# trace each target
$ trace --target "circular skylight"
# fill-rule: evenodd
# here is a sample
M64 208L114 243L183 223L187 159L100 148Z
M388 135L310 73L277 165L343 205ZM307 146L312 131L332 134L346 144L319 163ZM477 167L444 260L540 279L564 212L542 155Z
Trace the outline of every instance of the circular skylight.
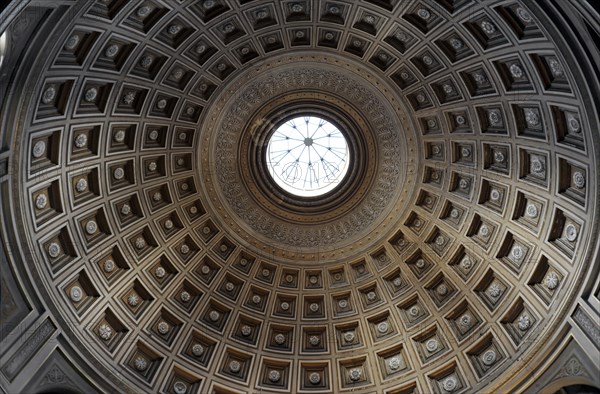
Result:
M270 138L267 149L267 164L270 174L276 183L287 192L302 197L313 197L322 195L336 188L340 183L348 171L349 153L347 142L344 136L336 126L324 119L314 116L304 116L291 119L279 126Z

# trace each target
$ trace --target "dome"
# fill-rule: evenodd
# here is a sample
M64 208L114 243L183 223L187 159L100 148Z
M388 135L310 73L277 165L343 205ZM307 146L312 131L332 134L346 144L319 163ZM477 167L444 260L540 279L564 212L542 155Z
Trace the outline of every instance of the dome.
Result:
M600 389L598 239L599 80L597 11L585 1L353 0L85 0L52 3L12 1L2 13L0 47L2 118L0 165L3 258L1 268L0 387L9 392L323 393L402 393L553 392L570 385Z

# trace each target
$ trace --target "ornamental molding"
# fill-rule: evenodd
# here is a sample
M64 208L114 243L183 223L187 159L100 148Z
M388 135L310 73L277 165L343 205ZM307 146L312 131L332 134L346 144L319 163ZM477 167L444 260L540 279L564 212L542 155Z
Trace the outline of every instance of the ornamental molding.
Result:
M203 163L204 177L211 182L208 189L212 201L224 201L235 216L242 220L250 231L255 231L261 238L262 242L297 248L320 248L339 247L374 229L384 219L397 201L407 175L407 159L406 140L409 133L401 123L394 111L366 80L338 66L331 66L325 58L311 57L309 62L301 57L290 57L277 63L277 69L267 68L268 72L247 73L243 79L231 84L211 110L222 115L218 118L211 116L203 133L209 135L213 146L210 158ZM257 111L274 97L289 95L296 92L312 92L316 95L326 95L342 98L359 112L369 126L369 130L359 130L373 134L375 153L378 159L371 185L367 188L361 202L342 216L323 224L302 225L277 218L256 203L240 175L243 171L238 161L239 145L245 126ZM208 177L213 169L204 165L207 161L214 166L214 180ZM245 85L250 80L254 82Z

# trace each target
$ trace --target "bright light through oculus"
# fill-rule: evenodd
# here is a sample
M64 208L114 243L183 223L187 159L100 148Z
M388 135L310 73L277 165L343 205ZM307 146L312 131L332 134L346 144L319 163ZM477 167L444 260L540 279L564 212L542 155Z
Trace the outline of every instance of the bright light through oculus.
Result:
M270 174L277 184L288 192L297 196L306 197L320 196L336 188L347 173L349 161L348 153L348 146L345 138L336 126L321 118L312 116L304 116L291 119L283 124L274 132L269 141L267 149L267 163Z

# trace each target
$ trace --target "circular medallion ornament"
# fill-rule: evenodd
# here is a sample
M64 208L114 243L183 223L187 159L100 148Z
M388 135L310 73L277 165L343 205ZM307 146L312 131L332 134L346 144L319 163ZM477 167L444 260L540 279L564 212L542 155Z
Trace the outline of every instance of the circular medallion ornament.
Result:
M149 132L148 137L151 141L155 141L158 140L159 136L159 131L155 129L154 129Z
M486 366L490 366L494 364L495 363L497 359L497 355L495 351L490 349L491 350L486 351L482 356L482 361Z
M479 235L483 237L487 237L490 235L490 231L489 227L485 224L482 224L479 229Z
M123 143L126 137L126 132L123 130L117 130L113 135L113 140L118 143Z
M134 244L137 249L140 250L146 247L146 242L144 238L140 236L136 238Z
M41 158L46 152L46 143L43 141L37 141L34 145L32 150L32 154L34 158Z
M443 389L448 392L452 392L457 388L458 384L457 380L454 376L450 376L443 380L442 385Z
M164 267L160 266L156 268L155 273L154 273L157 278L161 279L165 277L166 273L166 271Z
M274 383L278 382L281 378L281 373L277 370L271 370L269 373L269 380Z
M446 296L448 293L448 288L444 283L440 284L436 287L436 292L441 296Z
M488 117L489 120L492 125L497 125L501 123L501 116L499 112L495 110L493 110L489 112ZM502 152L496 151L495 156L495 161L498 162L503 162L504 160L504 156Z
M462 47L463 49L464 44L461 39L455 38L453 38L449 40L451 45L455 50L460 50Z
M519 7L516 9L516 13L519 18L520 19L525 23L531 23L533 20L530 13L528 11L521 7Z
M501 198L501 193L500 191L496 189L492 189L490 192L490 200L496 202L500 200Z
M472 318L469 314L465 314L461 316L458 321L460 325L466 328L467 328L471 327L472 323Z
M132 105L134 102L136 98L136 93L132 91L130 91L123 95L122 99L123 103L124 103L128 105Z
M191 295L190 293L186 291L182 291L180 294L180 300L185 303L190 301L191 299Z
M316 385L320 383L321 381L321 375L317 372L312 372L309 376L309 380L311 384Z
M153 58L154 57L146 55L148 56L143 56L139 61L140 66L145 69L149 69L153 62Z
M570 242L573 242L577 240L578 232L577 228L571 223L570 223L565 226L565 231L564 229L566 239Z
M173 24L169 26L167 30L170 35L176 35L180 33L182 29L182 26L177 24Z
M348 331L343 334L344 341L347 343L350 343L354 341L355 337L355 335L354 331Z
M91 235L95 234L98 230L98 226L96 222L97 221L91 220L87 222L85 226L86 233L89 235Z
M168 104L166 99L161 99L157 101L156 106L159 110L163 110L167 107L167 103Z
M388 360L388 368L389 366L390 370L395 371L399 369L401 365L401 361L399 357L394 356Z
M284 344L286 339L284 335L280 333L276 335L274 339L276 344L280 345Z
M355 382L359 380L360 380L362 372L359 368L354 368L350 370L349 373L350 380Z
M241 328L241 334L244 336L250 336L252 332L252 328L251 327L247 325L243 325Z
M427 341L425 345L426 349L430 352L434 352L438 350L439 346L439 342L437 339L433 338L432 338L428 340Z
M586 183L585 176L582 172L577 171L573 174L572 179L574 186L578 189L580 189L584 188Z
M537 126L540 124L540 120L539 115L536 110L530 109L525 109L525 119L528 126L533 127Z
M134 308L139 304L140 300L140 299L136 294L132 294L127 297L127 302L130 307Z
M40 193L35 199L35 204L37 209L40 210L44 209L47 205L48 199L46 194L42 193Z
M64 47L68 50L71 51L75 49L78 45L80 41L80 37L77 35L72 35L67 41Z
M101 324L99 328L98 329L98 333L99 337L105 341L108 341L112 336L112 331L111 327L107 324Z
M94 88L90 88L85 92L84 97L85 101L91 103L96 101L98 94L98 89L93 87Z
M495 33L496 29L495 25L488 21L482 21L480 24L481 29L483 30L485 34L490 35L494 33Z
M49 104L53 102L55 100L56 96L56 88L53 86L49 86L44 92L42 98L42 102L45 104Z
M522 78L524 73L523 72L522 68L517 64L512 64L509 68L510 73L513 78L518 79Z
M241 369L241 365L239 361L235 360L234 360L229 363L229 370L234 373L238 373Z
M105 261L103 265L103 268L106 273L112 273L116 267L116 266L115 262L111 259L109 259Z
M525 252L524 248L520 245L515 245L511 250L511 257L515 260L519 261L524 258Z
M86 146L88 141L88 137L87 134L83 133L81 133L77 135L74 140L74 145L75 147L80 149L85 147Z
M528 217L533 218L537 218L538 214L539 216L539 211L536 205L531 203L532 204L528 204L526 208L526 213Z
M205 350L203 346L201 344L197 343L193 345L192 350L192 354L197 357L199 357L203 355Z
M108 58L114 58L117 54L119 51L119 46L116 44L112 44L108 46L105 51L105 56Z
M559 278L557 273L552 271L545 276L544 281L544 285L550 290L554 290L558 287L559 283Z
M531 324L531 321L528 315L524 314L520 316L517 323L517 327L518 327L520 331L526 331L530 328Z
M60 255L61 251L61 248L59 244L55 242L54 242L50 244L47 249L48 255L52 258L56 258Z
M135 369L141 372L145 371L146 370L148 366L148 362L145 358L141 357L137 357L134 361L134 365Z
M80 302L83 298L83 292L80 286L73 286L70 290L69 294L72 301L75 302Z
M146 5L139 7L136 12L136 15L141 18L144 18L150 14L152 10L152 7L147 5Z
M502 293L502 289L500 285L498 283L494 282L489 286L488 291L488 295L494 299L499 297Z
M309 341L310 345L314 346L318 346L320 343L320 337L316 335L312 335L309 337Z
M184 383L180 381L176 381L173 386L173 390L175 394L186 394L187 392L187 385Z
M158 332L163 335L166 335L170 330L170 326L166 321L162 321L158 323L157 328Z
M413 318L419 316L420 312L420 308L417 305L413 305L415 306L410 307L408 311L409 315L413 317Z
M581 132L581 126L579 120L573 115L568 113L567 118L567 123L569 131L573 133L577 134Z
M466 256L461 260L460 265L461 267L466 270L470 270L471 269L473 265L473 261L467 256Z
M121 180L124 178L125 174L125 170L121 167L116 167L113 172L113 176L115 180Z
M460 215L460 213L456 208L452 208L450 212L450 217L454 219L458 219Z

